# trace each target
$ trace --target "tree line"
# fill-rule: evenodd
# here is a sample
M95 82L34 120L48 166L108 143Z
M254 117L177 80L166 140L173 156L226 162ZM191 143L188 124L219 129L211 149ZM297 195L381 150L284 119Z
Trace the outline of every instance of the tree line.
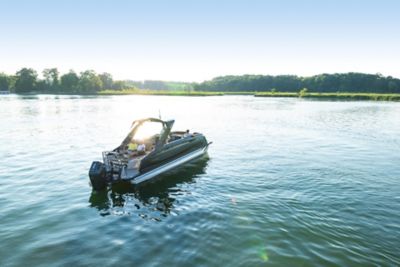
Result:
M62 75L61 76L57 68L44 69L42 73L43 78L39 80L38 74L34 69L28 68L22 68L21 70L17 71L15 75L8 75L4 73L0 73L0 91L8 91L16 93L28 93L32 92L47 93L86 94L92 94L105 89L111 89L118 90L131 88L132 87L124 82L126 81L114 81L112 75L108 73L97 74L94 70L87 70L80 73L79 74L72 70Z
M194 90L199 91L221 91L238 92L255 91L259 92L268 91L293 92L297 92L304 88L312 92L353 92L388 93L400 93L400 79L394 78L390 76L385 77L380 74L348 73L338 73L334 74L322 74L309 77L303 77L292 75L280 75L276 76L266 75L255 75L225 76L217 77L211 80L198 83L193 85Z
M65 74L61 75L57 68L44 69L42 72L42 78L40 78L37 72L31 68L22 68L13 75L9 75L0 72L0 91L9 91L15 93L30 93L34 92L41 93L52 93L56 94L60 93L71 94L93 94L99 91L104 90L142 89L180 91L193 91L193 83L155 80L133 81L135 80L113 80L112 74L106 73L97 74L94 70L87 70L80 73L79 74L72 70Z
M162 91L192 91L193 89L193 83L174 81L151 80L138 81L130 80L129 80L124 81L129 85L139 89L161 90Z
M8 75L0 72L0 91L8 91L16 93L27 93L34 92L43 93L90 94L94 94L101 90L143 89L158 90L185 91L194 91L259 92L273 91L286 92L298 92L304 88L311 92L357 92L380 93L400 93L400 79L394 78L390 76L385 77L380 74L348 73L322 74L308 77L304 77L292 75L256 75L222 76L206 81L199 83L174 82L154 80L137 81L129 80L113 80L112 74L106 73L97 74L94 70L88 70L78 73L72 70L62 75L61 76L57 68L44 69L42 72L42 78L38 78L38 74L34 69L28 68L23 68L14 75Z

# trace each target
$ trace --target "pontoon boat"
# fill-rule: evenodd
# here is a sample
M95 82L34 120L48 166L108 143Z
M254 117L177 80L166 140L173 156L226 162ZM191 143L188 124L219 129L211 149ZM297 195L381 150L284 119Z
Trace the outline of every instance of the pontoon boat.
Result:
M89 169L89 176L93 189L97 190L101 190L107 187L107 185L120 181L129 181L134 184L139 184L180 165L206 154L209 144L204 136L200 133L185 131L171 131L175 120L164 121L160 119L152 118L148 118L134 121L128 135L118 147L111 151L102 152L104 162L94 161Z

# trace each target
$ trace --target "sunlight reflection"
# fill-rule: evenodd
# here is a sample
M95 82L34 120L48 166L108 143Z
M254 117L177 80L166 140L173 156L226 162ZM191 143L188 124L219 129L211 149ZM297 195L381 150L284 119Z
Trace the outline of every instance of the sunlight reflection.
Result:
M157 122L144 122L140 127L133 138L134 140L138 141L142 141L150 137L160 133L162 129L162 124Z

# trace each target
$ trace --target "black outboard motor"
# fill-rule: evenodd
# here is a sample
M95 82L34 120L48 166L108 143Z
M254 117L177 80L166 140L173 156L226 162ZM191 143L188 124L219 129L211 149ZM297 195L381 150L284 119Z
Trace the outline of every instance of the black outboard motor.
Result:
M91 166L89 171L89 175L92 186L94 190L99 191L105 189L107 186L106 172L105 167L103 163L98 161L94 161Z

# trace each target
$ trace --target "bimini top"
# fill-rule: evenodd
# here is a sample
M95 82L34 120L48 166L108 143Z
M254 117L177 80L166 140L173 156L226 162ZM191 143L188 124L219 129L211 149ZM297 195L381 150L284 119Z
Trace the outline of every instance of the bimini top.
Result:
M148 121L153 122L158 122L163 124L170 123L170 122L174 123L174 120L164 121L160 119L154 118L146 118L142 119L136 120L132 122L132 127L133 127L135 123L141 124Z
M161 123L162 125L162 129L160 133L159 132L159 137L155 145L155 151L159 150L166 142L167 138L170 133L174 123L174 120L170 120L166 121L160 119L154 118L144 118L146 119L141 119L133 121L132 124L131 129L129 133L119 147L124 147L129 144L132 139L135 135L136 133L145 122L152 122Z

